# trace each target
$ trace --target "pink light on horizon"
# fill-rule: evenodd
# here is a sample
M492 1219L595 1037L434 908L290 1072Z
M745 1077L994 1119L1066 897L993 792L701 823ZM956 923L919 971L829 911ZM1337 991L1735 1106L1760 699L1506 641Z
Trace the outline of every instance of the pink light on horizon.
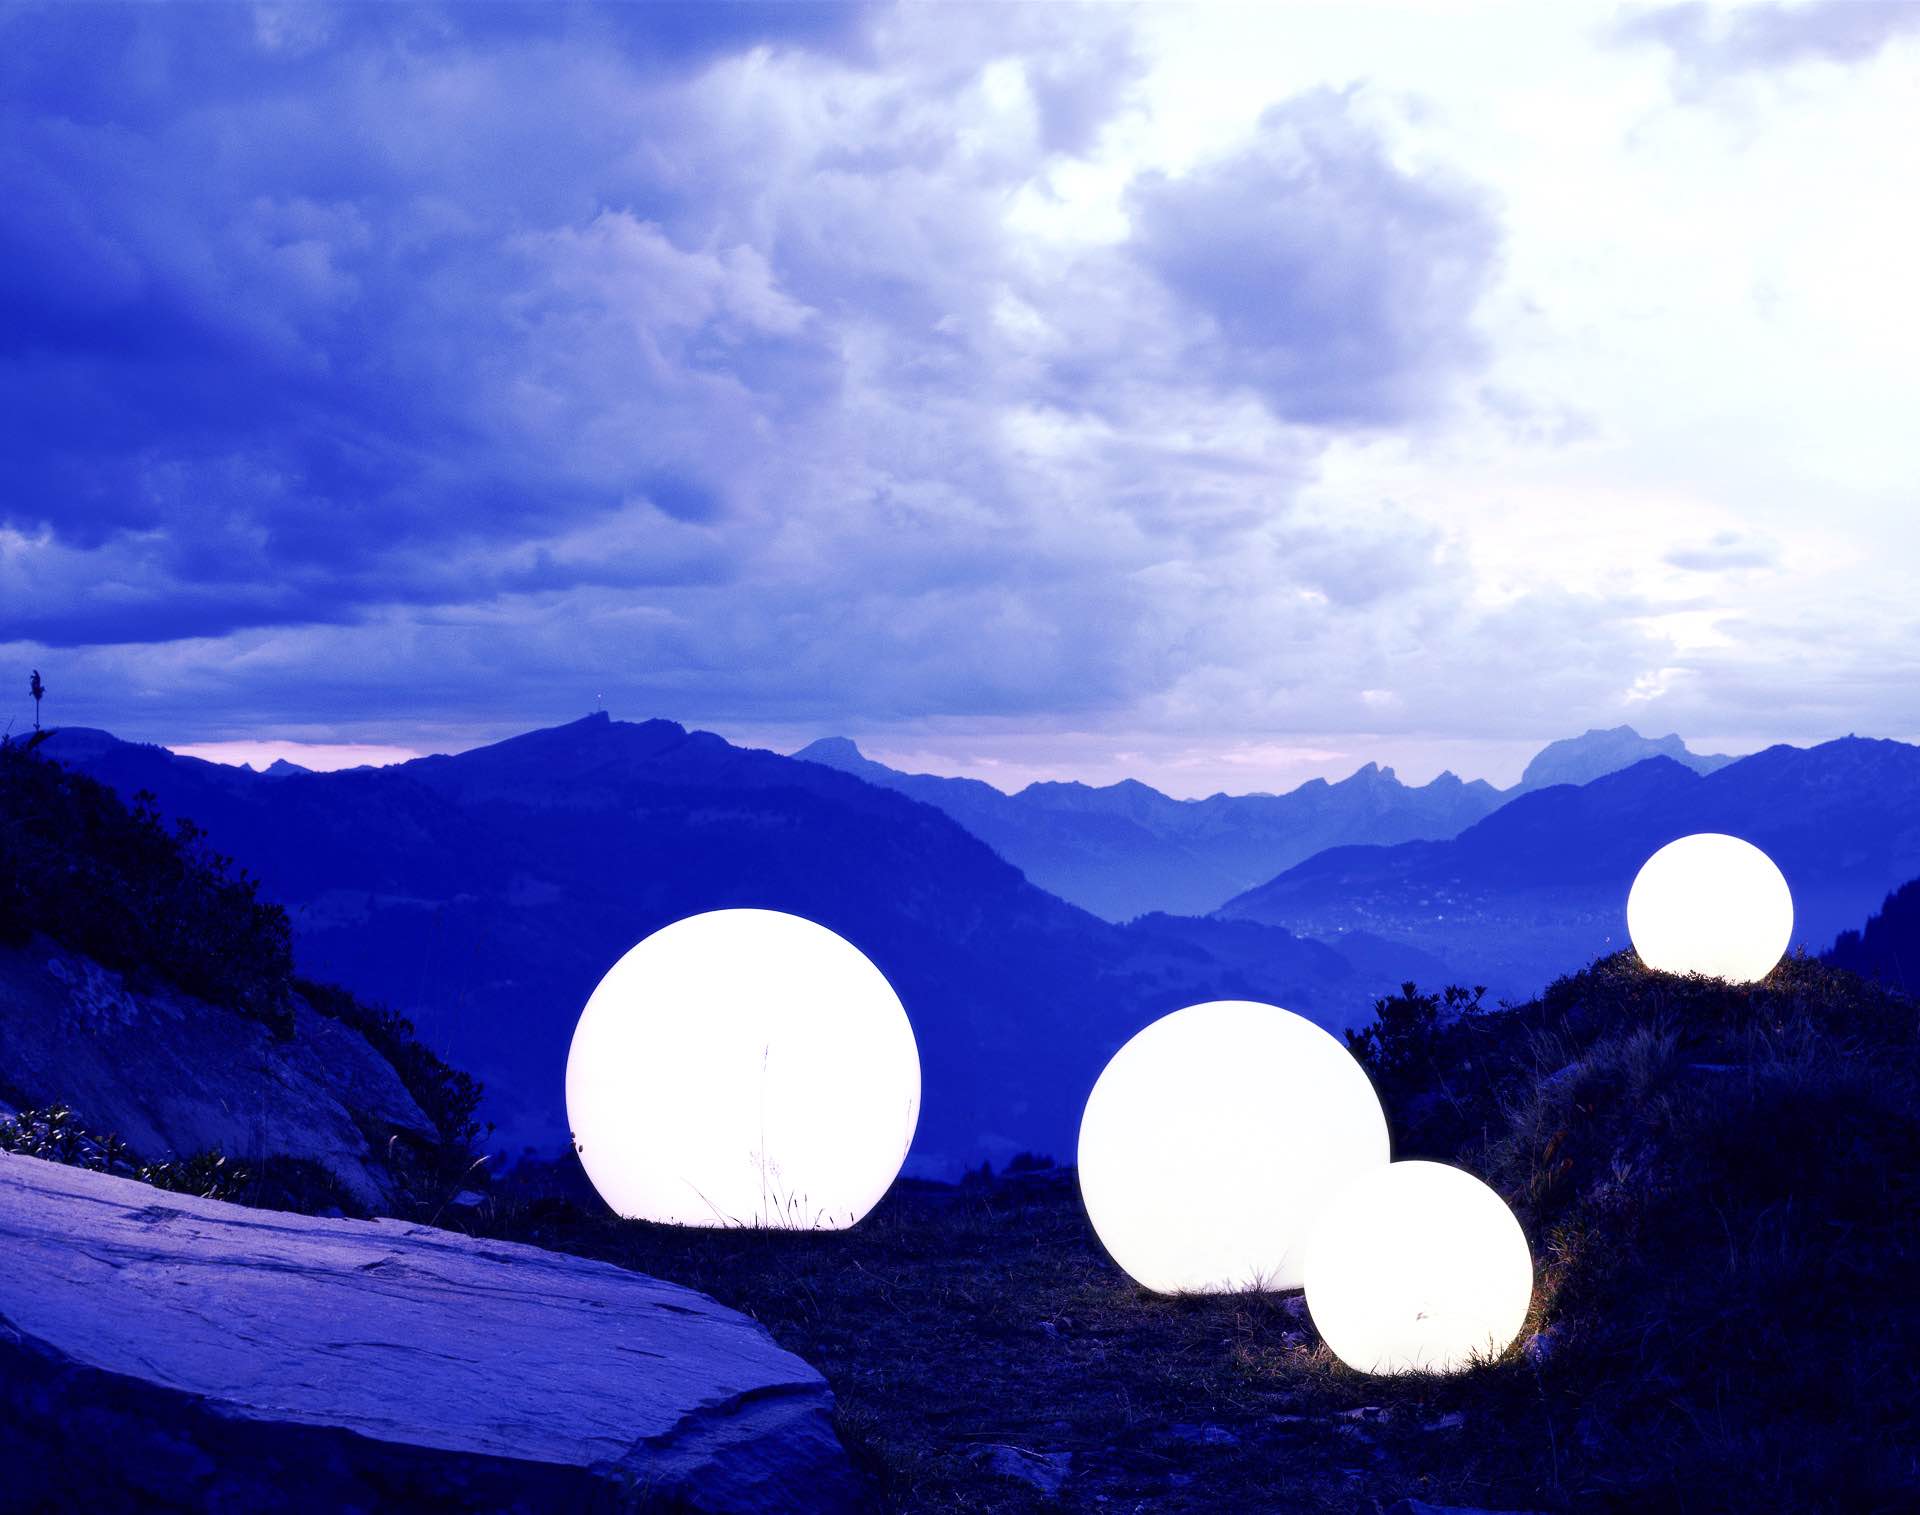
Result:
M416 749L397 745L354 743L317 743L271 739L245 739L203 743L167 744L173 753L231 766L247 765L263 770L279 759L316 771L333 771L367 765L381 767L413 760L426 754Z

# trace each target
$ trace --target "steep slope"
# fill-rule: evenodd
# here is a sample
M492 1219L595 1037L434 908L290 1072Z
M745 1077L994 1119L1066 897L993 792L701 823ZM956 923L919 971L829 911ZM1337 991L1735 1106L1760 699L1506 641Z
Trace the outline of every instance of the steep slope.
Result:
M1368 764L1337 784L1315 779L1284 795L1217 795L1201 800L1177 800L1133 779L1098 788L1074 782L1040 782L1009 796L981 780L901 773L867 758L846 738L829 738L802 749L793 757L847 772L938 807L1049 891L1111 921L1150 913L1203 914L1258 881L1329 846L1451 836L1501 803L1499 792L1480 780L1469 784L1446 772L1425 786L1406 787L1391 770Z
M1750 839L1778 862L1795 896L1794 942L1818 949L1860 919L1897 884L1920 873L1920 748L1898 742L1848 738L1807 749L1777 746L1703 776L1667 758L1654 758L1581 787L1558 786L1520 797L1450 841L1330 850L1227 903L1221 916L1276 924L1338 944L1342 933L1356 929L1431 951L1503 994L1530 993L1571 963L1625 945L1625 901L1635 872L1659 845L1693 831L1723 831Z
M111 789L47 760L28 742L0 744L0 1092L8 1147L59 1150L90 1142L89 1156L105 1165L186 1171L216 1152L247 1166L250 1199L266 1203L289 1192L338 1196L339 1203L366 1211L390 1208L423 1163L435 1163L465 1138L471 1090L409 1039L404 1024L368 1011L339 990L295 980L287 919L189 827L169 832L145 803L125 807Z
M1842 931L1825 957L1826 961L1911 995L1920 994L1920 879L1913 879L1888 895L1878 910L1860 929Z
M125 791L149 789L169 813L193 816L288 905L304 969L406 1009L435 1050L482 1078L505 1145L551 1148L565 1140L562 1070L577 1011L605 969L644 934L696 910L749 905L791 910L831 926L867 953L895 985L913 1018L926 1076L915 1167L938 1173L1025 1150L1070 1153L1083 1097L1110 1052L1148 1020L1193 1000L1230 995L1275 998L1335 1026L1358 1019L1403 973L1392 949L1357 969L1342 956L1269 929L1218 954L1176 932L1112 926L1045 893L939 810L818 765L742 748L662 720L631 724L595 717L462 754L369 771L267 778L88 736L71 744L78 761Z
M0 946L0 1094L9 1115L68 1107L89 1131L112 1136L148 1163L177 1162L212 1151L251 1170L284 1162L311 1164L358 1210L385 1213L398 1197L388 1144L397 1138L422 1147L439 1139L433 1125L390 1065L360 1034L294 996L288 1036L278 1037L260 1022L153 982L131 987L124 976L41 936L20 947Z
M1371 1069L1390 1115L1396 1157L1434 1157L1474 1170L1508 1199L1532 1242L1537 1266L1532 1351L1511 1361L1507 1404L1467 1404L1467 1420L1489 1431L1476 1456L1533 1463L1581 1509L1866 1511L1913 1508L1920 1489L1911 1365L1920 1340L1914 1207L1920 1195L1920 1046L1913 1002L1810 958L1792 957L1752 987L1657 974L1620 952L1553 983L1534 1001L1392 1033ZM1527 1413L1556 1416L1566 1428L1553 1439L1512 1430Z

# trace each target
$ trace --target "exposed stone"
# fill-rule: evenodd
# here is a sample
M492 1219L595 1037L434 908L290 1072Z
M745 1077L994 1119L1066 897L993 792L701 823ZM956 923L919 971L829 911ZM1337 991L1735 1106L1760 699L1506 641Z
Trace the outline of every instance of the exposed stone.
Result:
M254 1210L159 1191L127 1179L0 1153L0 1456L10 1508L437 1509L626 1509L665 1506L707 1512L829 1512L856 1508L859 1486L831 1427L831 1394L818 1372L775 1345L758 1324L694 1291L590 1260L388 1220L354 1221Z
M975 1461L990 1472L1028 1484L1049 1498L1058 1496L1071 1472L1071 1453L1042 1453L1006 1444L985 1444L975 1448L972 1454Z
M294 1036L282 1041L262 1023L161 986L131 987L121 974L41 938L22 948L0 948L0 1082L20 1105L67 1104L95 1135L114 1134L143 1159L158 1162L217 1148L230 1158L253 1162L269 1155L306 1159L325 1169L365 1209L379 1210L392 1198L392 1182L379 1149L395 1133L430 1141L433 1125L408 1093L394 1069L356 1030L294 1001Z
M1230 1446L1239 1444L1240 1437L1228 1428L1213 1424L1175 1424L1169 1427L1169 1435L1176 1439L1202 1445Z

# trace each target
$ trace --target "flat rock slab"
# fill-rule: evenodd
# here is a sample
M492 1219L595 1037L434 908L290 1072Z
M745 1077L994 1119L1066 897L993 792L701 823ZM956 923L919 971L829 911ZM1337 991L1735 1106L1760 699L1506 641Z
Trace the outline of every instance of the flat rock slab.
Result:
M858 1483L831 1426L832 1397L822 1376L747 1318L694 1291L603 1263L391 1221L322 1219L172 1195L126 1179L0 1153L0 1504L8 1508L447 1509L682 1509L696 1511L839 1511L859 1506Z

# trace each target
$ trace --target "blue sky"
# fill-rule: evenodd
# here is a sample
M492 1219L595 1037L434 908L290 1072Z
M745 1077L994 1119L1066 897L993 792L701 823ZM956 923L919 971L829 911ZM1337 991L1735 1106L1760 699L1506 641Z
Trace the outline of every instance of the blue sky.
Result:
M1543 740L1621 720L1725 751L1860 732L1920 735L1913 351L1920 334L1920 5L1805 6L351 5L17 6L0 9L0 279L8 293L0 530L0 665L47 674L48 717L223 753L308 742L319 758L456 748L591 710L671 717L774 747L845 733L887 760L1014 784L1039 775L1145 778L1179 794L1280 787L1377 757L1420 779L1444 766L1505 781Z

